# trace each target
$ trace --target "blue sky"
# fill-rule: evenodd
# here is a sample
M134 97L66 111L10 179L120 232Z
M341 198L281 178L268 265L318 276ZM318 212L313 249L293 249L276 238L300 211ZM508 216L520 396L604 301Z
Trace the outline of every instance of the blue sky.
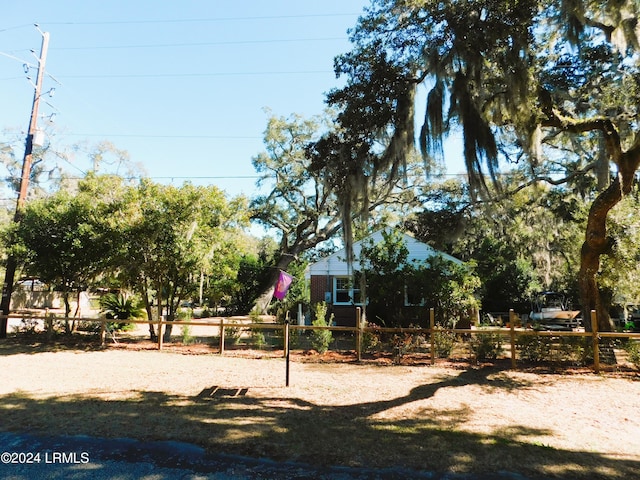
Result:
M218 185L230 194L254 194L255 175L250 159L263 149L262 138L268 116L264 109L269 107L274 115L287 116L295 112L308 117L323 112L325 92L339 85L333 73L333 57L350 49L346 30L353 26L369 0L325 0L321 2L301 0L251 0L234 2L214 0L153 1L149 0L71 1L38 0L26 2L5 2L0 23L0 130L12 132L0 135L2 143L19 137L27 131L34 89L25 76L22 59L35 64L42 38L34 23L51 35L43 91L55 86L55 97L42 96L50 105L41 103L39 125L46 125L46 117L56 112L52 141L54 148L69 149L69 145L82 144L83 148L60 162L60 167L80 175L90 167L83 152L104 139L129 153L132 162L141 164L148 176L159 182L179 185L188 180L198 183Z

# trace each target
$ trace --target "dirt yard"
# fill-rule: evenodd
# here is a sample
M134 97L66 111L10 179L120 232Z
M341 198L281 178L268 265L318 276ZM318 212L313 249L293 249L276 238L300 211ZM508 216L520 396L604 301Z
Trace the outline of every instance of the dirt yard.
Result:
M177 440L198 444L212 451L318 464L378 467L399 466L428 471L460 473L518 472L531 478L590 478L623 479L640 478L640 377L636 374L606 373L598 376L586 370L560 374L508 370L499 366L412 365L332 363L315 354L294 353L290 367L290 387L285 387L285 360L276 352L267 358L251 358L251 352L218 355L187 347L168 346L166 351L112 344L106 347L45 347L0 340L0 429L19 432L137 438L143 440Z

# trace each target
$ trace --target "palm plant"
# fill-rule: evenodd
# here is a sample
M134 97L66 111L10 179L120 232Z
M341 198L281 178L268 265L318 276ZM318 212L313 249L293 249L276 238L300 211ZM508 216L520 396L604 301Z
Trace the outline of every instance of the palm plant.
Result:
M123 294L122 293L118 294L109 293L100 298L101 311L105 314L107 319L127 320L141 317L144 311L140 306L138 301L134 297ZM114 327L121 328L126 324L122 322L114 322L109 325Z

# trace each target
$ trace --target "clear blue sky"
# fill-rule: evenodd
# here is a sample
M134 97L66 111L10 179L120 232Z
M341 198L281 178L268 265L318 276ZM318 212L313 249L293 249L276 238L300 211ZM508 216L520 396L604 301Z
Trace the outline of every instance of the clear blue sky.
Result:
M52 105L41 104L41 115L56 113L54 147L84 142L92 145L106 139L129 153L132 161L142 165L148 176L159 182L180 185L186 180L219 186L231 194L253 194L255 178L235 178L255 175L250 159L263 149L262 138L268 117L265 108L282 117L296 112L308 117L323 112L325 92L339 85L333 73L333 57L350 49L346 30L353 26L369 0L250 0L233 2L220 0L109 0L40 0L25 2L3 2L0 27L0 130L27 131L34 89L26 78L20 58L35 64L42 38L34 24L51 35L46 71L62 84L46 77L43 91L55 86L55 97L42 97ZM59 165L70 172L86 171L89 165L79 152L72 160L73 166L61 160ZM9 140L9 136L1 134L0 142Z

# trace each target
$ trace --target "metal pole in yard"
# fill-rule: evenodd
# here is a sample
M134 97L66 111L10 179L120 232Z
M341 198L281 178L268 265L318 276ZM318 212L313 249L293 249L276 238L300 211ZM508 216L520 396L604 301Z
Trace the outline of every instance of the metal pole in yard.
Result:
M290 369L290 359L289 336L289 324L287 321L284 328L284 345L286 360L286 386L289 387Z
M356 353L357 361L361 361L362 345L362 327L361 312L361 308L357 306L356 311Z
M593 339L592 338L593 345L594 367L595 373L599 373L600 369L599 349L598 326L598 322L597 315L595 310L591 310L591 323Z
M435 351L434 347L435 325L435 312L434 308L430 308L429 312L430 330L430 342L431 364L435 366Z
M225 346L225 331L224 320L222 317L220 320L219 336L220 334L219 345L220 356L224 354Z
M514 369L516 368L516 344L515 327L515 323L516 319L514 310L510 308L509 312L510 332L511 358L511 368Z

